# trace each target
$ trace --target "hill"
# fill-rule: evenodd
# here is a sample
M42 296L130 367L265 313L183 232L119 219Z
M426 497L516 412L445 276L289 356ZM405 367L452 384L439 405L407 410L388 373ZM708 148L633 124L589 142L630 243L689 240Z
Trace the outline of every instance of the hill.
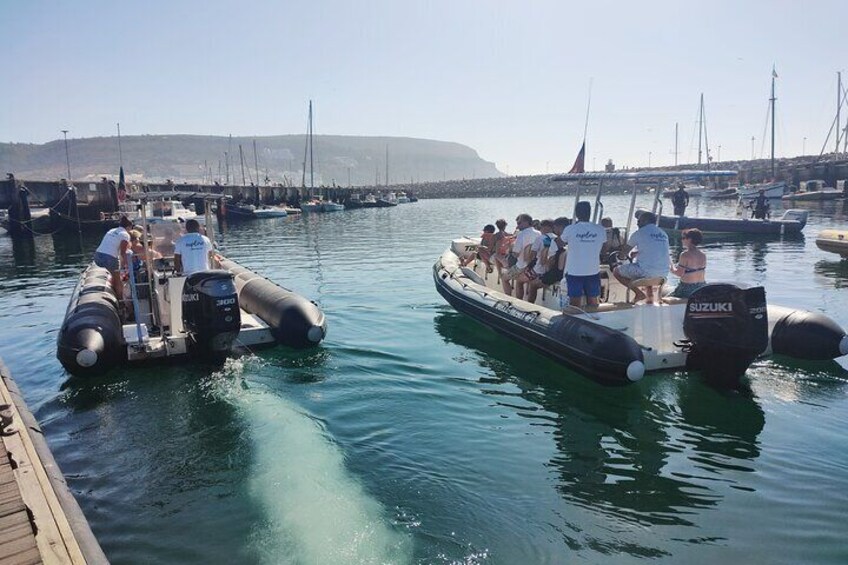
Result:
M140 181L162 182L168 179L191 183L225 181L228 173L232 184L242 184L242 166L239 145L242 149L244 178L247 184L256 181L258 165L260 184L264 184L266 175L271 183L283 183L301 186L306 135L288 135L257 138L183 135L140 135L120 138L125 170L129 178ZM385 183L387 146L389 163L389 183L414 182L503 176L493 163L481 159L475 150L457 143L412 138L315 135L313 139L314 153L315 185L367 185L373 185L378 178L381 185ZM10 172L23 179L56 179L68 176L64 142L58 140L42 144L0 143L0 172ZM117 137L68 139L68 152L73 180L88 180L117 174L120 160ZM254 140L256 144L256 157L253 151ZM309 179L307 162L307 185Z

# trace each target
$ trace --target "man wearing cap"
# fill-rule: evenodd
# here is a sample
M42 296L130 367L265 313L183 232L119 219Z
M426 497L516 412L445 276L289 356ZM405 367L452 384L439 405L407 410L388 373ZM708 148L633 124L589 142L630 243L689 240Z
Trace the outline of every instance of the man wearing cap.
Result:
M620 256L625 256L630 250L635 249L637 253L635 259L632 263L625 263L615 268L613 273L617 280L634 291L634 301L637 302L649 297L638 288L629 287L631 282L639 279L661 277L666 278L671 266L669 242L667 234L656 225L657 216L650 212L642 212L637 215L637 224L639 228L630 237L627 243L620 252ZM649 293L653 290L649 287Z

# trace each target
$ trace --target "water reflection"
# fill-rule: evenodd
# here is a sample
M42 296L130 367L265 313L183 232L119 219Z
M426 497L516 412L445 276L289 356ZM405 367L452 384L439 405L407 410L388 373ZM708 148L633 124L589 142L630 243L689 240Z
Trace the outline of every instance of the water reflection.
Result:
M752 471L751 461L759 456L758 437L764 427L765 415L751 393L720 393L701 383L699 379L666 375L648 376L644 382L625 388L602 387L512 343L458 314L446 312L436 315L435 328L445 341L469 349L480 366L494 374L495 382L519 387L521 397L546 409L546 417L530 412L522 415L539 420L538 425L549 426L558 450L550 462L559 475L558 490L565 501L626 522L647 525L693 525L692 510L714 506L724 498L723 487L749 488L737 471ZM484 389L486 394L507 395L501 387ZM722 487L715 486L720 476Z
M224 372L205 371L194 367L170 368L164 373L136 370L123 371L122 379L70 380L57 398L44 405L37 415L40 422L62 421L63 431L51 444L73 489L92 499L85 512L107 554L116 562L137 560L139 547L127 551L126 536L145 540L146 549L175 561L192 561L210 553L210 545L229 552L227 544L235 538L248 539L253 525L265 519L260 509L245 503L248 498L246 479L252 469L253 455L246 423L222 390L239 384ZM177 538L158 534L172 529L185 532ZM97 457L83 456L97 452Z
M839 289L848 287L848 260L823 260L815 263L814 268L815 273L820 280L822 282L828 286L832 284L834 288Z

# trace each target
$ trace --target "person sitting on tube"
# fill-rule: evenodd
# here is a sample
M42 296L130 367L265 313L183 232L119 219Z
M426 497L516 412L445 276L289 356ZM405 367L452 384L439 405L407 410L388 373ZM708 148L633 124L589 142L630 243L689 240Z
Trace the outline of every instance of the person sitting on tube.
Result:
M657 216L650 212L640 212L637 216L637 224L639 228L630 237L627 244L622 249L619 254L623 259L631 250L636 249L635 258L632 263L626 263L618 266L614 269L613 273L617 280L634 291L634 302L638 302L647 298L652 299L653 289L648 286L648 294L641 291L639 287L631 287L629 283L638 279L662 277L666 278L670 268L670 252L668 236L663 230L656 225Z
M558 247L556 242L557 236L553 232L554 222L550 218L540 221L540 229L541 233L531 245L530 250L530 256L531 260L524 272L518 277L518 281L527 285L525 300L534 304L538 290L543 287L542 277L552 268L556 265Z
M175 271L186 276L196 272L210 269L214 259L214 248L209 238L201 234L199 222L194 219L190 219L185 222L186 233L177 240L174 253L174 261Z

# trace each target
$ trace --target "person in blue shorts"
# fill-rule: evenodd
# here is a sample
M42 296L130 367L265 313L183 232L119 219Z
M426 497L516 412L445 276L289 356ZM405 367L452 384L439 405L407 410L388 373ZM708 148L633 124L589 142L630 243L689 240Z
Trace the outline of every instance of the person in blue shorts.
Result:
M569 306L581 306L584 298L589 306L598 306L601 292L600 275L600 252L607 239L605 228L590 221L591 205L586 201L579 201L575 208L575 222L563 230L560 238L567 246L565 274L561 284L560 300L563 311L567 310Z

